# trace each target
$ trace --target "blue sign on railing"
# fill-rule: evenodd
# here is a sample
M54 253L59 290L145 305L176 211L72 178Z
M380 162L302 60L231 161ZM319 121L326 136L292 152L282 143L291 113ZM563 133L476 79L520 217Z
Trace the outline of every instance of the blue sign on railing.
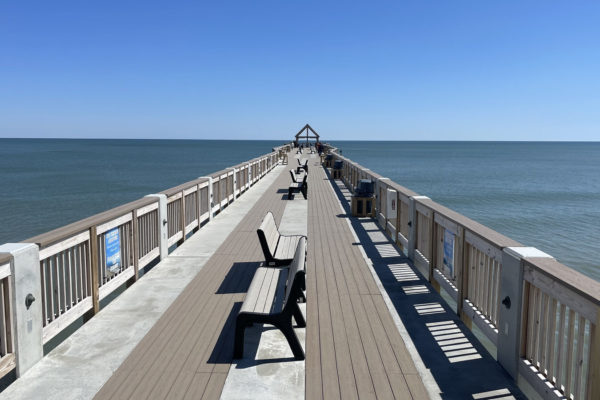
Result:
M454 238L455 238L454 234L447 230L445 230L444 235L444 243L443 247L444 253L443 263L446 268L448 273L450 277L454 277L453 273L454 265L453 267L454 255Z
M120 252L120 236L118 228L114 228L106 233L105 238L106 268L108 272L115 273L119 271L121 265Z

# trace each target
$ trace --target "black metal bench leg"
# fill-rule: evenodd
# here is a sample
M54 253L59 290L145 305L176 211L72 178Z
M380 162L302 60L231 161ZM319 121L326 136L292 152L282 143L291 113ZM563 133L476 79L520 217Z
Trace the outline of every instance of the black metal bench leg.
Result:
M241 318L238 316L236 323L235 329L234 348L234 352L233 359L239 359L243 358L244 342L244 338L245 330L248 325L248 323L245 318Z
M304 199L307 199L307 186L306 184L302 186L301 191L303 195Z
M306 327L306 322L302 313L297 303L295 303L294 306L293 311L293 315L295 320L298 327L302 328Z
M288 199L291 199L292 197L292 193L293 189L294 188L290 187L288 189Z
M281 330L288 342L296 360L304 360L305 356L304 352L295 332L292 326L291 318L287 321L279 321L274 324L277 328Z

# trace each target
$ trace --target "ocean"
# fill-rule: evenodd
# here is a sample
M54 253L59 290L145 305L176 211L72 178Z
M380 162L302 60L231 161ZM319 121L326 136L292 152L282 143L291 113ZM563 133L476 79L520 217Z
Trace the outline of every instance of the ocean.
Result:
M346 142L336 141L331 143L339 148L344 156L408 188L495 230L527 246L533 246L551 255L564 264L600 281L600 142Z
M563 263L600 281L600 143L532 142L407 142L331 141L348 157L364 166L528 246L534 246L550 254ZM150 194L155 193L269 152L284 141L170 140L89 140L67 139L0 139L0 243L20 241Z

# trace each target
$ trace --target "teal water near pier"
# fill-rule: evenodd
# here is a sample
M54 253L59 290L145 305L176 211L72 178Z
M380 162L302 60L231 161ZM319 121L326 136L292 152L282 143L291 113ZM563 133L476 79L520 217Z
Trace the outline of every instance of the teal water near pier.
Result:
M536 247L548 253L563 263L600 281L600 142L387 142L337 141L332 144L341 149L344 156L410 189L485 225L527 246Z

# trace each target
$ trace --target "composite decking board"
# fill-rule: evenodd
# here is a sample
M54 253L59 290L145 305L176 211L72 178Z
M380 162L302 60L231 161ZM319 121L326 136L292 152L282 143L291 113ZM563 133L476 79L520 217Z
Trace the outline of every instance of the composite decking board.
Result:
M370 396L373 390L370 380L362 378L356 379L356 377L367 376L369 374L363 352L359 349L360 345L354 318L347 310L344 314L344 310L349 301L348 283L339 261L339 257L336 236L328 234L327 229L332 224L320 224L319 236L321 245L317 246L316 251L320 251L321 255L319 259L324 261L322 267L326 270L326 274L334 289L328 292L330 303L331 312L334 317L334 337L336 341L336 354L339 376L338 380L342 391L342 399L347 396L364 398ZM324 206L322 210L331 215L331 210ZM326 191L321 191L321 196L325 195Z
M375 296L373 300L375 302L377 311L383 324L399 365L403 374L418 374L417 370L407 350L404 342L400 336L396 334L397 332L397 328L392 318L391 317L383 299L381 296Z
M171 387L166 397L170 400L180 400L184 398L186 393L194 378L195 373L190 371L182 370L177 376L177 378Z
M309 216L308 221L309 243L307 261L307 279L306 384L306 399L335 397L336 388L342 390L336 396L344 398L356 396L346 387L355 387L359 398L424 398L428 397L420 378L409 355L369 268L366 264L344 217L337 217L341 212L338 201L322 168L313 167L309 179ZM337 353L347 347L352 369L345 365L348 359ZM330 357L336 360L336 368L331 368ZM311 322L319 323L319 328L311 327ZM313 299L319 303L314 307L310 305ZM332 341L335 352L328 351ZM320 354L310 354L320 348ZM314 368L320 369L321 373L314 372Z
M373 397L375 392L374 384L370 376L370 372L367 361L361 338L356 314L352 306L352 295L356 295L359 293L354 290L346 291L346 295L342 297L342 301L344 324L347 339L350 344L350 353L352 361L353 371L353 375L345 378L354 380L360 397L365 398ZM339 249L338 245L342 243L346 243L346 248L348 243L353 243L347 241L342 228L338 224L339 222L346 223L343 220L339 221L334 220L323 226L326 230L322 234L322 239L326 246L325 248L330 260L329 270L334 274L331 279L342 287L347 287L356 288L355 275L346 273L347 268L342 263L342 256L345 251ZM324 205L323 209L330 217L338 214L336 208L335 198L328 196ZM335 227L335 234L333 235L326 231L331 227ZM327 192L327 187L321 192L324 196ZM351 252L351 247L347 249Z
M193 378L185 393L184 400L196 400L201 399L204 393L211 375L210 373L195 373Z
M333 329L333 338L335 345L335 350L338 378L338 382L340 389L341 398L358 398L358 394L354 378L354 373L344 321L337 282L335 281L334 272L332 268L325 267L325 274L328 280L331 284L328 291L330 311ZM321 258L325 262L324 266L328 264L332 266L330 258L326 257L323 253ZM321 245L316 251L322 250Z
M286 177L280 175L266 191L258 202L208 261L204 267L188 285L98 393L96 398L170 398L174 397L205 398L217 398L221 393L233 354L233 334L225 331L233 331L231 312L235 304L243 301L245 291L254 271L254 267L242 268L244 263L259 263L263 260L256 234L256 228L267 211L273 211L277 222L281 220L285 204L277 190L287 185ZM241 262L242 266L228 275L235 262Z

